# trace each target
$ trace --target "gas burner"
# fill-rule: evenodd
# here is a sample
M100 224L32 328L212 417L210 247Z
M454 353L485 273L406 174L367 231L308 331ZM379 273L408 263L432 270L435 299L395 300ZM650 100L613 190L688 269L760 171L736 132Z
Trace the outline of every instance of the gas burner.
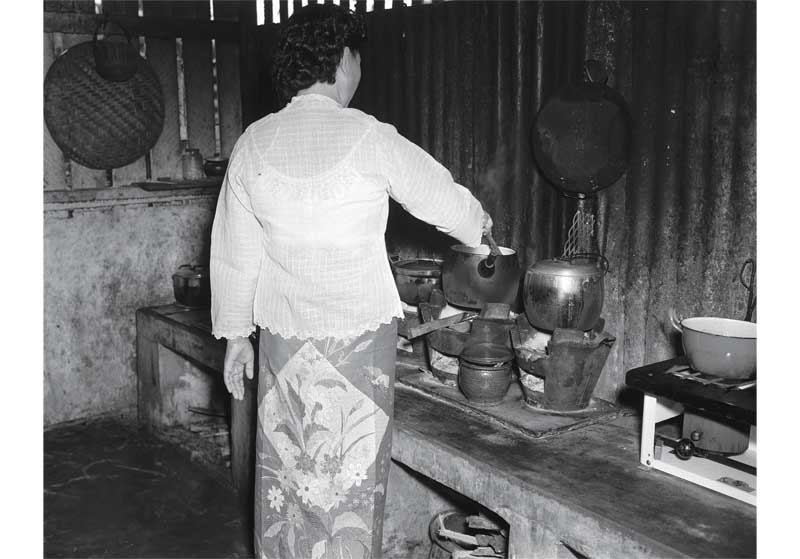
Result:
M756 386L756 379L737 379L725 378L700 372L693 369L687 364L675 364L662 374L670 374L679 378L699 383L706 386L711 385L730 390L745 390Z
M690 368L684 356L634 369L626 373L626 385L644 392L640 462L645 466L657 469L756 506L756 379L727 379L704 374ZM667 436L666 431L672 428L676 430L674 436Z

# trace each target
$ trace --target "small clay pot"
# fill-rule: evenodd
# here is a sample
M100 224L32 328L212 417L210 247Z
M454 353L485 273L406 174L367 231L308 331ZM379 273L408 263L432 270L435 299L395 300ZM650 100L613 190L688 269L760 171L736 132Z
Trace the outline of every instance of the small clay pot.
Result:
M469 401L482 406L490 406L500 404L508 391L512 380L512 365L510 361L496 365L477 364L461 359L459 368L458 383L460 389Z
M210 158L205 160L203 167L206 176L211 177L224 176L226 172L228 164L228 159L222 158Z

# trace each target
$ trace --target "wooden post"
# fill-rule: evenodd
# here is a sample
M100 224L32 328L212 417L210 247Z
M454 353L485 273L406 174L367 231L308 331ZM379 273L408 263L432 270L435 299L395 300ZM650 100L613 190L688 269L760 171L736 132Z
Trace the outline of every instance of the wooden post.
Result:
M272 17L273 11L273 2L276 2L280 0L264 0L265 25L271 25L273 21Z
M145 157L143 156L130 164L112 171L112 186L123 186L141 180L146 174L146 168ZM103 13L112 17L117 16L138 16L138 2L135 0L117 0L112 2L107 2L102 5ZM139 50L139 36L131 36L131 43Z
M159 79L161 85L164 102L164 111L165 117L162 131L155 145L151 150L151 156L152 176L156 178L162 177L182 178L178 88L176 38L159 38L147 37L148 61ZM171 6L152 2L144 2L144 16L165 16L171 14Z
M67 180L66 176L67 164L60 149L56 144L47 128L46 124L43 123L44 135L44 151L43 182L44 190L61 190L67 188ZM55 33L44 33L43 53L44 63L44 73L46 74L57 55L56 50Z
M259 42L258 37L272 28L271 19L271 2L265 1L265 9L270 10L265 13L267 23L262 27L257 26L256 14L253 3L253 10L240 11L240 36L239 43L240 65L240 80L239 84L241 97L242 129L263 115L259 114L259 76L260 72L259 63L261 56L258 48Z
M245 390L243 400L237 400L231 396L231 466L233 483L238 495L243 516L246 520L244 524L246 534L252 535L254 528L254 509L256 434L258 407L258 395L259 367L261 359L256 341L255 348L256 360L254 366L254 378L251 380L244 377L244 386Z
M280 23L285 23L288 19L288 0L279 0L280 4L279 5L279 15Z

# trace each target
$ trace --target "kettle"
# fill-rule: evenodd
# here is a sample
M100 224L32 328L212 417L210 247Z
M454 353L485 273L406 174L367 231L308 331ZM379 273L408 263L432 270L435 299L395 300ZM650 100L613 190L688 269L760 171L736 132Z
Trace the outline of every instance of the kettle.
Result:
M609 268L608 261L604 256L595 254L576 254L576 255L538 261L526 271L523 289L525 313L530 323L539 330L551 332L558 328L566 328L587 331L594 327L601 315L604 299L604 286L603 279Z

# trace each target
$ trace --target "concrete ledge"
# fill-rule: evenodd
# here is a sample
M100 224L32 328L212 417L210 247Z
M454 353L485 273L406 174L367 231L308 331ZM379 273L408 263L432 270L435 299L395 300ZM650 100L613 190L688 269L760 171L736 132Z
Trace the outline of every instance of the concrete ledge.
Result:
M183 204L189 201L204 199L211 199L216 200L219 194L220 186L218 179L193 183L176 183L162 190L148 190L142 187L146 183L137 183L133 185L95 189L44 191L44 214L62 212L81 211L131 205L158 205Z

